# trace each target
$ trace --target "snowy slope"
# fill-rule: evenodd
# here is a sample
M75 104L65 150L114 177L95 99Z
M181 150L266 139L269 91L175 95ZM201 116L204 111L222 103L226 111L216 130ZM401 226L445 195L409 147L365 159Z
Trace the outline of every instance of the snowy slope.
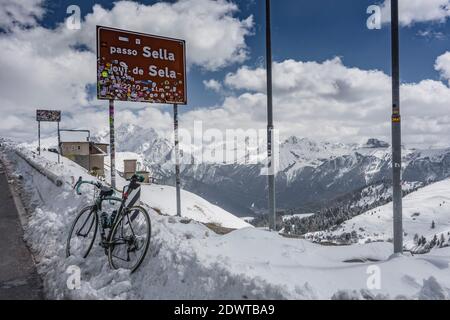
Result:
M436 235L444 234L446 240L450 231L450 179L446 179L432 184L409 194L403 198L403 227L405 235L406 248L410 248L414 246L413 241L415 234L426 237L429 240ZM358 242L364 242L368 239L375 240L387 240L392 238L392 202L364 213L345 222L334 231L324 232L324 234L338 235L344 233L349 233L355 230L360 238ZM433 220L435 223L435 228L431 228Z
M294 136L292 136L279 145L279 169L287 175L288 181L292 181L298 173L301 170L306 167L317 167L325 161L350 153L353 147L352 145L338 144L333 144L325 142L315 142L305 138L300 139Z
M161 216L150 210L152 222L152 241L148 256L137 273L130 275L126 270L110 270L103 252L97 245L87 259L65 258L64 249L68 229L75 214L89 200L89 196L77 197L69 184L77 168L67 161L61 167L44 158L34 156L34 161L44 164L50 170L61 175L67 183L58 188L12 153L8 152L9 163L8 168L23 177L22 181L30 212L25 229L25 237L37 260L39 273L43 276L46 293L51 298L66 299L273 299L388 298L448 299L450 295L449 248L435 250L430 254L389 258L393 247L388 243L376 243L339 247L321 246L304 240L284 238L275 233L253 228L240 229L223 236L217 235L202 224L195 222L183 223L176 217ZM66 285L68 275L67 268L74 265L81 268L81 289L69 290ZM380 275L380 287L375 288L366 286L374 268ZM367 261L362 263L351 263L345 261Z

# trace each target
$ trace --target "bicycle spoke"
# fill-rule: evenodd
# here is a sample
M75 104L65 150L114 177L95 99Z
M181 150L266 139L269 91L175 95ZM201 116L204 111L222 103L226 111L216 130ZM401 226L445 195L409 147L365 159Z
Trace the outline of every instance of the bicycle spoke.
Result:
M140 264L145 256L148 248L150 227L147 214L142 208L136 209L127 210L123 215L119 223L115 228L115 239L110 239L113 245L110 249L110 262L113 267L116 268L122 267L134 271Z
M120 260L127 262L129 262L129 260L126 260L113 254L112 256Z
M86 217L86 219L82 226L77 230L76 234L77 236L81 236L85 238L91 231L93 226L95 222L95 220L92 216L92 212L87 219ZM90 224L89 228L86 233L82 234L81 231L85 226L88 219L89 219L92 218L91 220L91 224Z
M71 232L68 237L66 248L66 256L73 255L80 256L84 258L88 255L90 251L95 240L96 235L97 231L97 224L96 226L97 219L96 212L90 207L85 207L77 216L71 227Z

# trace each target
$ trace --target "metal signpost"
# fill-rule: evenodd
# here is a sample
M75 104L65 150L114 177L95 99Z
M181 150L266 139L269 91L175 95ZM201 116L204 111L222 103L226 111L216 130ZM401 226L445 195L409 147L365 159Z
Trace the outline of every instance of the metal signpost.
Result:
M185 41L101 26L97 26L97 99L109 100L110 130L111 184L115 187L115 155L114 132L114 100L124 101L157 103L174 105L174 118L176 165L177 195L177 214L181 214L180 210L179 173L178 132L177 105L187 103L187 99L185 59Z
M276 227L275 181L275 163L273 157L273 132L274 128L273 123L272 96L272 59L271 36L271 23L270 0L266 0L266 55L267 89L267 112L268 116L267 135L267 147L268 169L268 182L269 222L269 226L271 230L275 230Z
M41 148L40 139L40 121L38 121L38 152L39 156L41 154L40 152Z
M180 169L179 148L178 126L178 105L174 103L173 107L174 123L174 130L175 152L175 161L176 161L175 165L176 181L176 188L177 208L177 216L181 216L181 203L179 199L180 199Z
M403 239L402 216L402 197L401 174L401 128L400 105L400 82L399 77L400 73L399 64L399 23L398 0L391 0L391 19L392 63L392 149L393 183L393 227L394 249L394 253L403 253Z
M60 163L61 146L60 131L60 123L58 120L57 124L58 140L58 163Z
M114 189L116 187L115 156L115 137L114 116L114 100L110 98L109 103L109 114L110 136L110 161L111 181L111 185Z
M59 127L59 123L61 120L61 111L57 110L36 110L36 120L38 123L38 154L40 155L41 148L40 139L40 123L43 122L57 122L58 136L58 164L60 161L60 154L59 156L60 150L59 152L60 146Z

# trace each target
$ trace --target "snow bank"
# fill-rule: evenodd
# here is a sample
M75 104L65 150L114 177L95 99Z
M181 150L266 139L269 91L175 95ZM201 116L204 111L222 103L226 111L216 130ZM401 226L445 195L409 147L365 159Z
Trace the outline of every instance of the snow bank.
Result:
M407 249L412 249L415 245L413 240L415 235L424 236L427 240L431 240L434 236L443 234L448 241L450 230L450 178L442 181L434 183L409 194L403 198L403 225L405 244ZM392 202L368 211L345 222L336 230L332 232L325 232L322 234L328 234L337 235L354 231L358 234L360 243L364 243L368 240L381 240L385 241L392 238L393 220ZM434 229L432 226L434 220Z
M179 218L162 216L149 208L152 224L152 233L151 246L146 259L138 272L131 276L127 270L110 270L104 251L96 245L86 260L73 257L65 258L65 245L70 225L78 211L90 200L88 195L77 196L70 185L72 175L67 176L57 169L59 166L48 163L42 158L35 156L34 160L49 168L51 167L63 177L69 178L62 187L57 187L13 153L9 153L12 167L22 178L24 192L28 195L26 200L31 214L25 227L25 239L29 244L36 258L39 272L43 279L45 290L49 298L59 299L206 299L211 297L227 299L241 299L246 297L256 299L271 297L282 298L281 289L273 287L262 280L232 275L220 265L209 267L202 266L188 240L194 238L205 239L218 236L205 226L197 222L181 223ZM78 266L81 270L81 288L72 291L67 288L68 271L70 266ZM83 171L75 165L72 169Z

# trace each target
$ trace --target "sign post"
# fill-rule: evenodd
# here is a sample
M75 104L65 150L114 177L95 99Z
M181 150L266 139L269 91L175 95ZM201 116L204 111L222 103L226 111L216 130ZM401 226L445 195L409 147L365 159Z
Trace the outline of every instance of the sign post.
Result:
M175 167L176 189L176 198L177 216L181 216L181 209L180 188L180 169L179 146L178 125L178 105L174 103L173 107L174 125L174 134L175 156Z
M40 133L41 125L40 127L41 122L57 122L58 138L58 163L60 162L59 153L59 146L60 142L59 133L59 123L61 120L61 111L57 110L38 110L40 109L36 110L36 120L38 123L38 152L39 156L41 153Z
M40 149L41 151L40 142L40 122L38 119L38 152L39 156L41 154Z
M403 253L403 238L402 215L402 197L401 174L401 128L400 105L400 87L399 48L399 23L398 0L391 0L391 34L392 66L392 148L393 190L393 227L394 249L394 253Z
M187 103L185 48L185 41L101 26L97 26L97 99L109 100L110 119L111 183L115 187L115 156L114 133L114 100L134 102L144 102L174 105L174 119L176 164L177 214L181 216L180 201L180 192L178 132L178 105Z
M275 192L275 163L273 157L273 132L274 128L273 123L272 86L272 59L271 36L271 23L270 0L266 0L266 55L267 89L267 112L268 116L267 135L267 139L268 183L268 198L269 206L268 210L269 220L269 226L270 230L276 230L276 215Z
M114 119L114 100L112 99L110 100L109 101L109 113L110 135L110 161L111 181L111 185L114 189L116 186L116 182L115 161L115 140Z
M38 119L38 150L40 156L41 154L41 123Z
M58 139L58 163L60 163L61 145L60 134L60 124L61 123L57 122Z

